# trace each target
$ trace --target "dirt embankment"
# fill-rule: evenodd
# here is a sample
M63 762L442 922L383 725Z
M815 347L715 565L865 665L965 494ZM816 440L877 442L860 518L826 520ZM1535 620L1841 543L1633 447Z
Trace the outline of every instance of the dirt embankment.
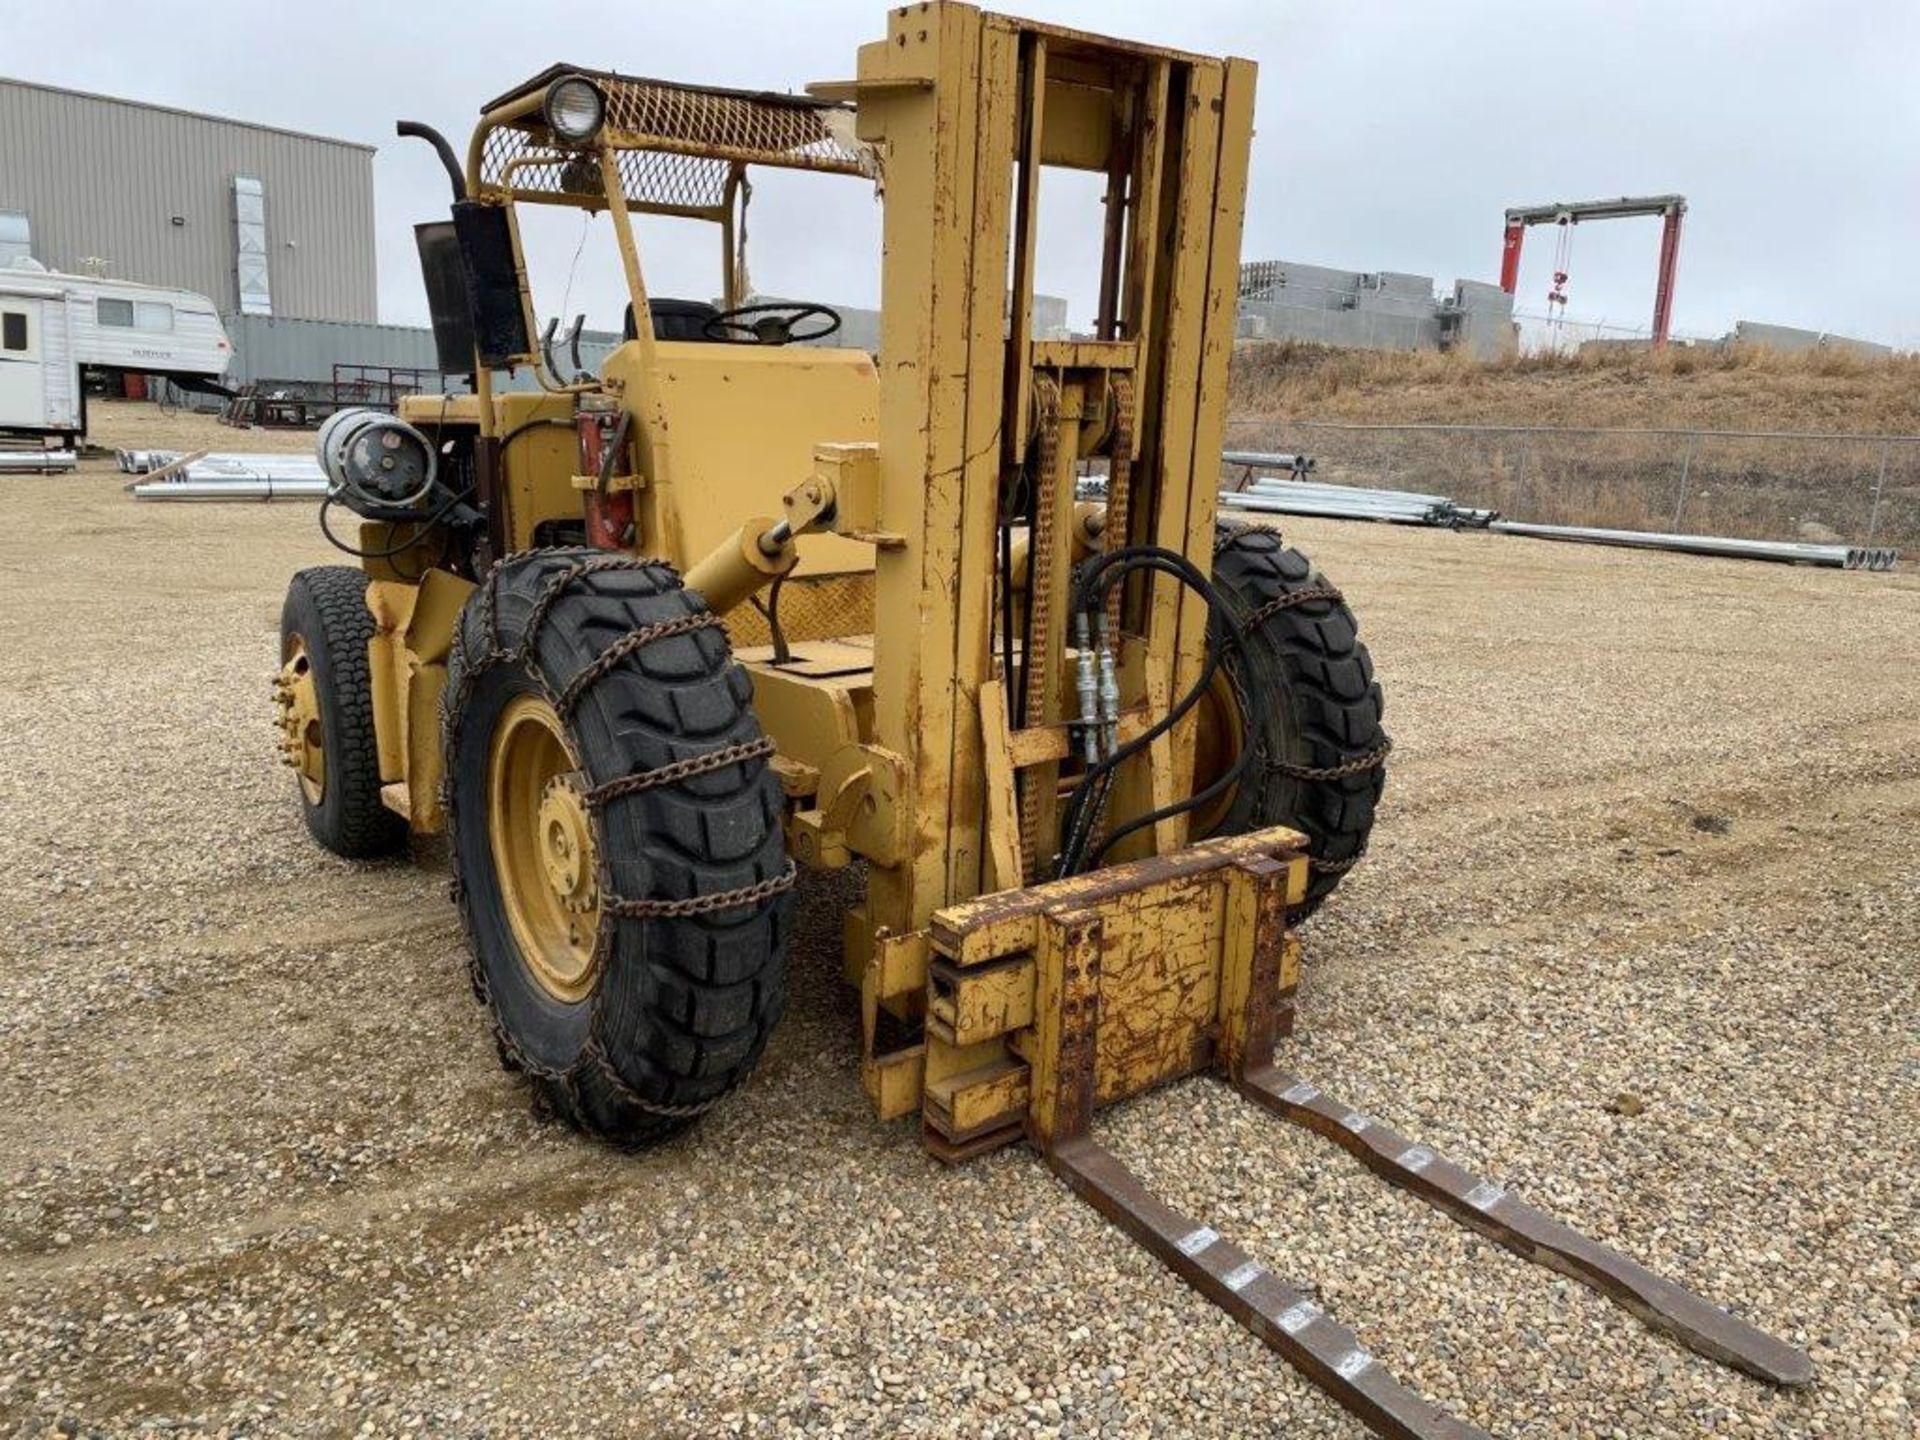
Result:
M1525 356L1485 364L1454 354L1346 350L1282 342L1244 345L1235 353L1230 404L1235 416L1375 422L1778 430L1920 435L1920 355L1875 360L1828 352L1786 353L1763 349L1674 347L1659 355L1640 350Z

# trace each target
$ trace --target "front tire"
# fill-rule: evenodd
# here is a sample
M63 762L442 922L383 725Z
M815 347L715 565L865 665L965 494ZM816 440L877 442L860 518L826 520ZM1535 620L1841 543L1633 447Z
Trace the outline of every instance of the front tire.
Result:
M1221 525L1217 531L1213 578L1233 619L1245 627L1242 656L1229 656L1223 668L1243 703L1211 703L1215 741L1215 767L1225 764L1249 740L1256 750L1249 769L1206 829L1210 835L1234 835L1272 825L1286 825L1309 836L1310 877L1300 919L1323 903L1366 850L1385 779L1385 760L1391 745L1381 723L1385 700L1351 608L1305 557L1269 528ZM1253 717L1252 734L1220 737L1235 711Z
M748 1077L784 1007L788 888L793 880L781 830L782 797L751 702L751 681L733 659L718 620L667 566L582 548L534 552L504 561L466 604L451 659L445 713L446 808L458 905L469 944L475 989L490 1011L503 1061L526 1075L544 1107L579 1128L630 1148L676 1134Z
M383 805L368 648L376 628L365 598L368 576L354 567L330 566L299 571L290 583L281 620L281 672L275 687L280 707L283 752L298 777L304 818L311 834L324 848L346 859L368 859L392 854L406 846L407 822Z

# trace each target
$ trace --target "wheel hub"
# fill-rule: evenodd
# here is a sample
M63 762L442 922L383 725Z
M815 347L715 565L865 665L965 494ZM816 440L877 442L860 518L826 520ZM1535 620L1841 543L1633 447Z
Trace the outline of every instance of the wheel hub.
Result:
M273 684L273 698L279 713L280 741L283 762L295 771L309 804L318 804L325 789L325 763L317 688L310 655L304 637L296 634L288 638L286 659Z
M537 819L542 857L549 884L562 905L576 914L592 909L597 897L594 846L582 787L577 771L549 778L544 790Z

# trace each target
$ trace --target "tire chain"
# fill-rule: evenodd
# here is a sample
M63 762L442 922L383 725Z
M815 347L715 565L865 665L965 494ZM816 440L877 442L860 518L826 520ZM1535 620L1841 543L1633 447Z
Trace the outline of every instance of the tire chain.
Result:
M1264 767L1267 774L1276 774L1301 781L1318 782L1345 779L1378 768L1384 764L1393 748L1391 739L1384 737L1378 747L1337 765L1328 767L1316 767L1275 760L1265 760Z
M476 659L462 639L462 683L442 702L443 755L451 754L460 716L482 672L504 663L524 664L545 699L559 711L560 705L537 661L538 633L553 605L570 585L588 575L613 571L668 570L675 588L681 588L680 578L666 561L650 557L608 556L575 563L557 572L537 598L522 645L510 651L501 644L499 629L499 587L501 570L509 561L521 563L547 555L572 553L572 547L538 547L496 559L481 582L482 630L488 648ZM602 909L620 918L680 918L768 899L793 888L798 871L790 859L782 875L734 890L670 900L626 900L611 890L604 857L601 861ZM502 1066L555 1086L567 1096L577 1116L582 1113L577 1065L563 1070L536 1061L506 1030L476 950L469 945L467 961L470 986L489 1016ZM717 1104L724 1094L684 1105L666 1105L641 1095L621 1076L602 1040L600 990L596 990L583 1055L621 1102L650 1115L675 1119L694 1118ZM656 630L651 639L721 623L711 612L700 612L698 625L672 621L630 632L576 676L570 691L596 666L605 665L594 680L646 641L637 642L609 660L608 656L633 636ZM756 754L720 761L710 756L691 757L692 761L713 761L690 775L771 752L770 740L764 753L747 744L714 753L754 749ZM449 831L453 828L455 804L450 766L442 777L442 806ZM595 966L603 964L612 942L612 927L605 927L596 942ZM449 882L449 898L464 912L466 891L457 872ZM685 760L663 770L691 764Z
M1334 767L1314 767L1258 756L1263 772L1308 782L1321 782L1348 778L1383 766L1393 747L1391 739L1384 737L1381 746ZM1288 591L1259 607L1242 626L1242 634L1249 633L1274 614L1308 603L1344 604L1344 594L1323 582ZM1213 554L1220 555L1250 533L1273 533L1268 526L1243 522L1222 531L1217 537ZM1342 874L1354 868L1366 855L1365 848L1341 860L1325 860L1309 855L1309 869L1320 874ZM1245 705L1238 680L1230 678Z
M1363 848L1354 854L1341 860L1323 860L1309 856L1309 868L1319 874L1343 874L1358 865L1366 856L1367 850Z
M557 698L554 706L563 719L570 719L582 698L596 683L632 654L661 639L723 625L722 619L710 611L703 610L673 619L636 628L611 644L576 674Z
M1260 606L1243 622L1242 633L1249 634L1275 614L1310 603L1344 604L1344 595L1337 588L1321 583L1287 591Z
M1269 527L1247 522L1242 522L1225 526L1217 532L1213 552L1216 557L1234 545L1242 538L1250 534L1264 532L1274 533L1278 537L1278 531L1269 531Z
M584 800L591 810L626 796L752 760L769 757L778 749L771 737L764 737L758 741L746 742L678 760L651 770L638 772L604 783L586 792Z
M755 904L791 890L797 881L797 867L790 859L781 873L768 879L727 891L670 899L651 898L627 899L611 893L603 894L600 909L619 918L685 918L717 910Z

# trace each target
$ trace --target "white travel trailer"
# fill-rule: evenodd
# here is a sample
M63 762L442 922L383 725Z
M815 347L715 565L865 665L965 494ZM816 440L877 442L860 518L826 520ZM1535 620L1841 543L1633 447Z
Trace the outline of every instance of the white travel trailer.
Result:
M85 369L165 375L190 389L216 389L232 358L232 347L211 299L188 291L50 271L28 259L0 269L0 432L59 437L68 445L86 432Z

